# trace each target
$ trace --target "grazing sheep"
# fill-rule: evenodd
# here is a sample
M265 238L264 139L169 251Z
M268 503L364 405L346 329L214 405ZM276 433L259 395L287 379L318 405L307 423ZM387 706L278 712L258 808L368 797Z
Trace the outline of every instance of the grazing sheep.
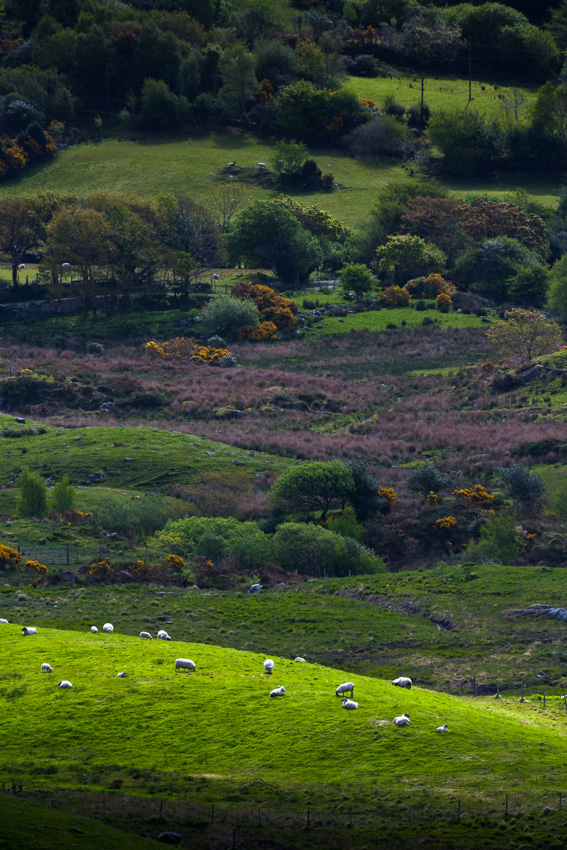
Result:
M266 164L262 162L257 162L257 165L258 169L263 170L266 168Z
M123 672L119 672L117 675L118 678L126 678L127 676L126 672L122 671Z
M336 696L340 696L346 692L350 692L352 699L354 695L354 684L351 682L347 682L338 686L336 690Z
M103 631L107 633L112 633L114 630L114 626L110 623L105 623L103 626Z
M409 716L406 712L403 715L395 717L393 722L397 726L405 726L409 725L410 721Z
M73 687L70 681L66 680L62 680L58 685L58 688L71 688Z
M190 659L178 658L175 662L175 670L185 670L193 672L196 670L196 666L194 662Z
M270 693L270 697L276 697L285 695L286 691L285 687L281 686L277 688L273 689Z
M391 684L402 688L411 689L412 685L412 680L408 677L399 677L391 681Z
M274 667L274 661L270 659L266 659L263 664L264 669L266 673L271 674L272 674Z
M52 668L50 664L48 663L42 663L41 666L41 672L45 672L49 673L52 672Z
M351 710L357 709L360 705L358 703L345 697L342 700L342 706L344 709Z
M171 638L165 630L159 630L157 634L157 638L162 640L171 641Z
M213 280L217 280L216 281L220 280L220 275L216 273L215 272L212 276Z
M231 168L236 166L236 161L232 162L229 162L227 165L228 168Z
M151 634L145 631L141 631L139 637L142 639L150 639L151 641L152 637Z
M447 724L444 724L444 725L437 727L436 732L446 732L448 731L448 727Z
M90 627L90 629L91 633L95 634L98 633L98 628L94 625Z
M22 630L22 635L28 635L35 634L38 632L37 631L36 627L23 627Z
M8 624L9 621L7 619L1 618L0 619L0 624Z
M296 657L295 660L295 662L307 663L305 658L300 657Z
M248 593L252 594L257 593L261 591L263 587L262 585L257 583L258 584L254 584L249 588Z

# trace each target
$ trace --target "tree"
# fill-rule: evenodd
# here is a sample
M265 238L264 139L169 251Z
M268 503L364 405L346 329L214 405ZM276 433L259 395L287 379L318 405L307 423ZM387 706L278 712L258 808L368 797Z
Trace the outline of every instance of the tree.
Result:
M518 507L526 507L529 505L534 505L542 501L547 489L545 484L541 476L535 473L530 473L529 469L523 464L514 464L508 467L499 467L495 470L499 475L504 483L510 495L514 500Z
M562 343L562 334L561 329L555 321L548 319L538 311L515 308L504 313L504 321L497 321L486 331L491 344L507 357L520 362L526 361L531 362L534 357L553 352L559 349Z
M447 259L441 249L417 236L409 235L389 236L386 245L378 247L376 253L381 273L385 273L397 284L402 285L412 278L433 273L441 273Z
M233 229L228 238L229 250L234 260L249 262L252 266L272 269L285 285L298 285L306 280L319 265L323 255L317 239L301 226L292 212L278 199L266 201L258 201L251 204L238 216Z
M100 278L108 266L112 256L111 228L104 215L98 211L80 206L65 206L53 216L46 228L46 243L43 264L51 271L55 281L60 281L62 264L67 262L78 269L80 278L77 288L85 300L87 307L92 307L94 319L97 314L97 296Z
M294 51L287 45L276 39L257 41L255 45L256 65L256 75L259 80L267 79L276 89L291 81L295 74L296 63Z
M403 151L403 147L408 138L408 129L399 121L389 116L375 116L365 123L358 127L349 134L345 141L350 153L356 157L363 158L375 158L383 156L400 156Z
M282 140L277 141L274 147L274 151L271 158L271 164L275 171L281 174L285 173L290 174L300 174L303 164L307 158L309 152L307 146L300 142Z
M0 202L0 250L9 258L12 275L12 284L15 289L18 285L18 266L22 263L27 252L37 245L38 240L34 214L27 199L20 197L5 197Z
M545 305L549 283L549 273L547 268L539 263L532 263L519 269L516 274L508 278L507 285L508 294L514 303L524 307L541 308Z
M152 19L146 19L141 28L136 48L134 60L138 79L143 80L149 78L154 80L163 81L173 90L177 90L181 65L181 53L178 40L172 32L163 32Z
M243 183L236 181L231 181L218 184L209 190L204 200L204 204L213 216L218 227L222 232L226 232L234 216L240 212L250 201L250 197L249 188Z
M23 470L20 479L20 492L17 507L18 512L21 517L29 518L32 517L39 518L43 517L46 511L47 503L47 488L43 479L38 473L27 470Z
M236 298L225 294L219 294L212 299L201 312L201 324L204 333L208 335L217 334L221 336L228 335L235 335L237 330L243 326L257 325L259 321L259 314L258 309L252 300Z
M158 211L160 220L159 228L163 244L173 252L178 264L181 256L190 257L192 261L187 267L188 272L192 269L191 275L195 277L206 269L218 266L224 262L225 256L222 239L216 222L205 206L185 196L161 193L157 198Z
M521 269L534 263L540 263L540 257L535 252L531 251L514 239L504 236L482 240L482 244L469 247L457 257L454 270L454 280L458 285L472 289L498 302L506 300L509 296L508 283Z
M567 253L562 258L555 263L551 270L550 277L551 282L550 285L548 299L548 306L553 312L567 320Z
M237 43L224 51L219 63L219 69L222 81L222 86L219 92L219 98L224 104L228 114L234 118L239 118L253 99L259 88L259 84L256 78L255 69L255 59L252 53L246 49L243 44Z
M140 119L143 125L155 129L168 129L178 126L188 115L188 105L186 99L173 93L165 81L148 78L144 80L140 100Z
M437 493L448 486L449 480L442 475L432 464L424 464L411 472L407 479L407 486L412 490L426 497L430 492Z
M332 505L337 504L344 507L354 491L354 480L352 472L347 465L339 461L322 462L316 461L307 461L289 469L279 477L271 488L269 496L274 506L291 510L310 511L321 510L323 519Z
M376 479L368 470L366 463L360 459L347 462L353 476L354 488L349 500L355 511L357 520L361 522L369 518L384 505L379 493L379 485Z
M518 533L515 518L512 513L505 512L498 514L491 510L486 521L482 524L479 531L480 539L476 541L471 541L463 553L466 559L478 564L498 564L509 565L517 552Z
M429 140L443 155L443 168L447 173L462 177L488 174L492 171L501 155L502 137L498 122L491 122L484 116L474 111L455 109L445 111L441 110L433 114L429 122L427 133Z
M374 283L371 270L365 265L361 264L349 263L340 272L340 285L344 293L354 292L357 302L360 301L362 296L372 291Z
M73 507L76 492L75 488L70 482L68 475L65 474L55 485L52 493L51 504L52 508L60 514L70 511Z

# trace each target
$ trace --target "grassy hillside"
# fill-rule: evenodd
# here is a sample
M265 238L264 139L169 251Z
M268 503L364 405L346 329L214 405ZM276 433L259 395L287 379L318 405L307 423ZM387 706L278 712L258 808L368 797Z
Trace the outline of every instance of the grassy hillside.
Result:
M281 472L289 463L284 459L262 453L246 454L228 445L207 439L203 434L194 435L148 428L109 426L74 428L43 426L46 432L42 434L0 437L5 453L1 463L4 478L16 481L23 468L39 471L45 477L58 478L67 473L75 484L90 484L90 473L104 472L106 486L137 489L162 488L169 483L189 484L193 481L202 480L210 473L234 470L236 460L242 473L252 479L255 474L269 469L275 473ZM37 425L29 419L26 424L18 427L13 416L0 413L0 429L24 430Z
M347 677L343 671L277 658L273 676L263 672L263 656L205 645L143 641L116 633L94 635L42 629L34 636L23 638L17 625L0 628L0 647L4 660L0 696L3 776L24 776L32 759L36 784L43 784L39 768L56 767L57 785L77 785L77 765L87 785L105 787L107 774L120 775L129 786L137 783L132 771L159 770L178 779L204 774L231 779L237 785L259 778L288 791L320 787L329 799L355 783L361 799L373 793L392 795L395 783L409 780L414 788L435 787L440 798L469 793L490 798L506 790L555 787L567 754L567 725L564 709L543 713L532 703L474 701L415 689L408 693L382 681L350 674L360 706L357 712L344 712L333 690ZM174 672L174 659L179 656L192 658L198 667L195 674ZM410 714L411 724L406 730L394 727L392 717L405 711ZM288 693L283 698L269 699L270 689L284 683ZM62 677L74 683L70 691L56 688ZM41 674L40 663L50 661L54 674ZM435 728L446 721L451 733L438 736ZM127 671L127 679L115 678L120 670Z
M506 99L512 96L513 90L511 86L491 84L485 81L473 80L471 89L473 101L469 104L469 86L468 79L451 76L445 77L433 77L427 76L424 81L424 100L431 110L472 108L481 114L496 118L503 115ZM401 72L394 78L378 77L373 78L347 77L346 87L355 92L358 97L373 99L378 107L382 105L386 96L391 96L407 107L420 103L421 92L420 74ZM520 87L524 99L520 114L526 114L535 96L536 87Z
M0 196L50 189L75 193L81 196L102 189L135 193L145 196L155 196L160 192L186 194L198 200L204 199L208 191L220 181L230 180L227 162L234 161L246 171L238 179L245 179L254 200L270 198L279 193L278 189L262 187L262 177L255 168L258 161L269 163L272 156L272 145L247 134L210 133L205 135L185 138L153 138L134 140L107 139L99 144L78 145L62 152L53 160L28 170L16 180L3 183L0 189ZM341 189L329 193L290 193L299 200L317 204L351 226L363 219L373 204L377 190L387 181L404 174L399 164L387 159L371 162L352 159L339 150L313 148L310 152L323 171L332 171ZM556 205L560 187L555 179L528 178L512 175L479 185L478 181L460 181L446 184L453 194L462 195L468 192L478 193L487 191L503 197L521 187L543 204ZM375 81L364 80L371 86Z
M3 795L1 799L0 812L0 850L17 850L24 847L32 847L36 850L94 850L150 850L160 846L154 842L101 823L95 820L35 805L24 799Z
M537 567L475 566L476 581L465 581L465 571L456 565L430 570L317 581L281 590L265 591L258 596L171 588L157 594L155 588L136 586L69 589L0 587L0 616L13 621L83 631L105 620L112 610L118 631L136 636L142 628L154 633L164 624L173 638L295 658L296 654L319 663L360 674L390 678L404 671L420 684L446 690L449 684L456 693L463 682L465 691L471 693L473 675L484 692L495 693L497 680L502 688L519 686L523 680L535 691L546 685L548 692L563 693L567 685L567 657L563 649L566 625L553 619L517 616L509 612L540 602L558 606L566 604L563 571Z

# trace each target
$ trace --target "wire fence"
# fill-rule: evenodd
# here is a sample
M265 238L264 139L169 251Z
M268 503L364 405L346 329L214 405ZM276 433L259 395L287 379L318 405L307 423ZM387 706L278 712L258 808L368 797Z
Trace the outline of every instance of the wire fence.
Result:
M428 792L415 789L401 799L386 798L390 789L384 789L384 796L377 790L375 798L362 803L356 799L334 806L310 804L303 807L271 804L243 805L220 802L203 803L188 799L167 799L156 796L138 796L88 791L52 790L25 790L20 788L3 791L67 813L101 820L120 828L134 828L147 834L148 830L216 827L229 835L254 834L257 830L270 829L275 831L312 830L323 833L343 828L370 830L386 826L425 828L435 824L466 823L481 818L496 822L521 813L554 814L567 821L567 800L564 790L525 788L508 792L493 789L488 798L474 791L442 799Z

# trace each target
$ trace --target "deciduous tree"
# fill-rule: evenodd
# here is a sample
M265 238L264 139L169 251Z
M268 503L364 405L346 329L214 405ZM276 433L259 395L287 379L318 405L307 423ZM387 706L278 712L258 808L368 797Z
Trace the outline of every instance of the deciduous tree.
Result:
M494 347L511 359L521 362L526 361L530 362L534 357L553 352L560 348L562 341L562 334L560 326L554 321L546 317L536 310L526 310L519 307L504 313L504 321L495 322L487 331L487 336Z

